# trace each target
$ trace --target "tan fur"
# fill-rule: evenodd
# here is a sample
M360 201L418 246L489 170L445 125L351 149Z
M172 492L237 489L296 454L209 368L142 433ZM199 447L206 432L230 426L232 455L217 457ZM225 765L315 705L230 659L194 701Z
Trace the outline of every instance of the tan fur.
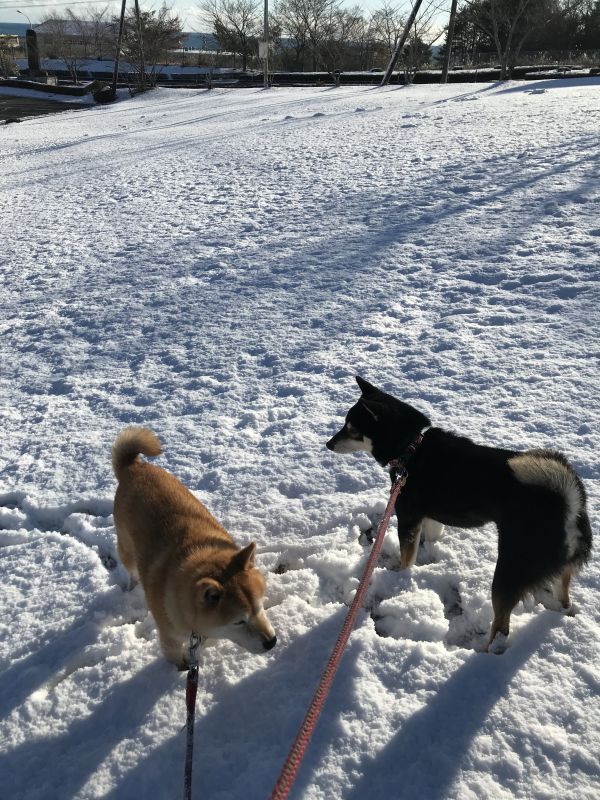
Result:
M580 505L580 497L574 477L560 461L537 453L524 452L516 455L509 459L508 463L514 474L521 482L551 487L566 497L573 495L573 499Z
M569 592L570 581L574 573L573 567L568 566L564 568L559 580L558 598L564 610L568 611L571 607L571 602Z
M255 543L239 550L227 532L201 503L173 476L160 467L139 460L139 454L156 455L162 451L156 436L146 428L126 428L113 446L113 466L119 482L115 498L114 512L119 554L129 574L140 579L148 606L156 620L164 656L181 667L186 666L182 647L192 631L204 637L227 638L254 652L264 652L275 644L275 635L261 604L265 589L264 578L254 565Z
M576 476L561 462L546 455L541 455L535 452L526 452L509 459L508 463L519 482L551 487L564 497L567 508L565 523L567 553L570 558L575 551L581 534L577 525L577 518L584 504L577 483Z
M112 456L112 464L116 477L120 480L123 471L135 461L140 453L149 456L156 456L162 453L162 446L155 434L147 428L129 427L122 431L113 445Z

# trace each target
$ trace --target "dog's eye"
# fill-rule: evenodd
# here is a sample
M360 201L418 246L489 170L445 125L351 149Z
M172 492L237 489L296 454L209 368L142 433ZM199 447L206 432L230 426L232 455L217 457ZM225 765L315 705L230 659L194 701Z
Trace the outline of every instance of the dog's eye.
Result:
M358 440L362 439L362 435L359 430L356 429L350 422L346 423L346 428L349 436L353 438Z

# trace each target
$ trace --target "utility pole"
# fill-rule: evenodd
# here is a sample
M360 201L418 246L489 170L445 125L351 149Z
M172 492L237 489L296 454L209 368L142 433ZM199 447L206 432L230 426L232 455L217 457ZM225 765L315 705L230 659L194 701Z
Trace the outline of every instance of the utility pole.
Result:
M452 47L454 31L457 6L457 0L452 0L446 43L442 73L440 83L445 84L447 80Z
M415 0L415 4L402 34L398 42L390 61L385 74L381 82L380 86L387 85L389 81L396 63L401 53L409 34L421 4L423 0Z
M140 91L145 91L146 85L145 62L144 55L143 38L141 20L138 0L135 0L135 11L137 24L137 28L139 47L140 69Z
M268 0L264 0L264 89L269 88L269 33L268 10Z
M118 80L119 65L121 46L124 24L124 20L126 5L126 0L122 0L122 5L121 9L119 30L115 58L112 87L112 95L113 99L116 99L117 80Z

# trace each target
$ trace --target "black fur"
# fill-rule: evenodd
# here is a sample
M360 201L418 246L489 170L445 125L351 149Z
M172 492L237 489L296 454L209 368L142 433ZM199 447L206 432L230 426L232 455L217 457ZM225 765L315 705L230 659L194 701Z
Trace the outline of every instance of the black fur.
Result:
M433 426L429 428L408 466L408 480L396 503L400 544L406 567L418 543L423 518L429 518L451 526L473 527L494 521L498 530L498 556L492 589L495 617L490 642L498 631L508 634L510 612L525 593L558 576L565 576L562 603L568 606L568 580L588 559L591 551L592 533L586 510L586 496L583 484L563 455L549 450L530 451L526 453L478 445L467 439ZM343 429L326 444L332 451L346 443L370 440L373 455L383 467L399 456L420 431L431 423L424 414L357 377L363 396L349 411ZM545 468L564 478L578 498L579 512L568 539L566 525L569 508L565 495L551 478L537 483L520 481L509 462L512 458L526 455L532 457Z

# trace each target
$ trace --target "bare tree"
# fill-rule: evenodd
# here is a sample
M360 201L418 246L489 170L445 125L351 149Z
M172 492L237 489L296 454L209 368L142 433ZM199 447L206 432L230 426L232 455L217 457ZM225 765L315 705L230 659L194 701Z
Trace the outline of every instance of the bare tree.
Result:
M214 35L218 39L222 49L228 51L239 54L242 59L242 70L246 70L250 59L257 47L257 40L262 31L262 18L259 12L259 0L206 0L199 6L202 13L212 27Z
M349 10L337 6L331 8L329 16L324 22L320 32L320 39L317 43L320 61L325 68L337 79L337 75L343 67L349 65L358 56L360 39L364 22L360 6Z
M406 14L396 6L386 0L381 8L373 11L371 18L371 25L373 33L377 40L384 49L386 58L389 59L393 53L406 24Z
M343 47L350 58L350 68L357 69L362 69L369 57L369 53L371 49L371 43L368 35L369 29L360 6L358 5L345 11L344 24L339 27L340 41L344 43Z
M333 38L333 16L340 7L338 0L302 0L302 8L309 39L313 63L313 69L323 68L327 69L327 56L328 42ZM329 69L334 70L335 66L329 66Z
M294 12L300 25L305 32L307 53L311 62L313 72L320 68L335 69L332 65L331 53L333 46L335 22L337 14L341 9L341 0L290 0L294 5Z
M413 82L417 72L423 65L428 63L431 57L431 49L426 40L421 36L417 22L412 25L410 34L404 49L399 60L404 72L405 84L409 84Z
M379 40L389 59L395 54L404 72L406 84L412 82L418 70L431 60L431 47L443 32L437 21L441 10L449 0L428 0L417 5L414 1L402 7L393 5L386 0L383 6L373 13L373 21ZM402 47L401 54L397 52L399 46Z
M16 60L16 54L19 48L19 40L17 36L9 35L0 35L0 77L8 77L17 76L19 72Z
M342 68L353 64L359 68L365 47L365 21L360 6L349 9L343 8L341 0L283 0L278 7L278 13L282 34L290 37L296 49L297 61L303 64L308 60L311 70L323 69L329 71L333 78Z
M476 2L466 0L475 12L475 24L494 42L500 64L501 74L501 79L508 79L510 76L525 42L535 29L542 26L549 10L549 0L480 0Z
M109 49L112 38L112 32L108 5L103 8L93 8L88 10L89 37L88 37L92 56L101 60L110 55Z
M305 16L303 12L303 0L282 0L277 5L275 11L275 19L280 32L278 47L279 52L284 62L289 61L288 54L290 52L292 65L295 69L303 70L306 56L309 50L309 34Z
M151 86L155 81L162 64L167 60L169 52L178 48L183 34L182 22L178 15L164 4L158 11L141 11L138 20L134 9L129 9L127 13L121 50L126 59L139 75L139 84L143 85L147 76ZM145 70L145 76L143 81L141 71Z
M406 24L406 13L389 0L384 0L384 5L366 18L361 7L345 8L340 0L280 0L276 8L276 15L283 37L279 48L283 59L293 63L294 67L327 70L336 80L340 70L346 69L366 70L375 63L381 64L392 55ZM438 34L432 35L435 13L439 9L438 0L430 0L411 28L411 37L414 41L407 50L407 69L412 73L430 55L428 36L435 39Z
M42 48L47 57L62 59L70 72L73 80L77 82L82 60L93 58L102 58L108 54L112 36L111 24L108 15L108 7L98 8L80 14L67 8L60 17L56 11L45 15L41 21L39 31Z
M41 35L44 51L48 57L63 60L74 82L78 83L78 68L87 56L89 44L89 32L84 18L68 8L62 17L56 12L52 12L43 16L40 23L42 27Z
M380 58L379 48L373 30L371 23L371 19L366 17L361 14L357 22L354 33L352 68L364 71L374 66L379 62Z
M418 70L431 61L431 47L443 34L443 29L439 28L437 21L438 16L442 8L446 6L446 0L431 0L422 4L413 24L404 50L400 59L404 71L406 84L412 82Z

